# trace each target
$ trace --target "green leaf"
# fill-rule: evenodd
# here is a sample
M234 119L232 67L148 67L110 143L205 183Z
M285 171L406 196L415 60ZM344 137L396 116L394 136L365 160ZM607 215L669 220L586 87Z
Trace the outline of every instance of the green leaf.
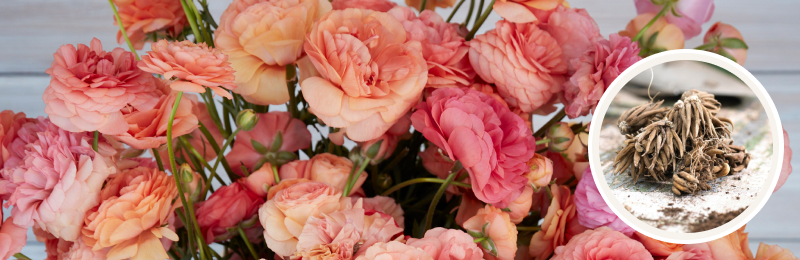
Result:
M380 140L372 145L367 149L367 157L374 160L380 150L381 145L383 141L383 139Z
M733 56L723 49L719 49L719 50L718 54L725 57L730 59L734 61L734 62L738 62L737 61Z
M255 150L259 153L261 154L265 154L269 153L269 149L260 143L252 139L251 138L251 143L254 149Z
M282 133L279 131L276 136L273 142L269 151L273 152L277 152L280 148L282 145Z
M747 44L743 41L741 39L735 38L724 38L720 40L721 45L724 47L732 49L747 49L749 48Z
M656 40L659 33L660 32L656 32L648 38L646 46L649 48L651 48L654 44Z
M570 141L571 139L567 137L557 137L554 139L554 143L557 144L559 144Z
M701 50L710 51L714 49L717 45L717 42L713 41L708 43L707 43L694 48L694 49Z

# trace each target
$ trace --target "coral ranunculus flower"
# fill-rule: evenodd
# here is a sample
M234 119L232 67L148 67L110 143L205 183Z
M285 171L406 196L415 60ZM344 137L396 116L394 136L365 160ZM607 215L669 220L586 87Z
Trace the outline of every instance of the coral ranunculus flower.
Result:
M12 155L10 148L11 144L16 137L18 128L19 130L23 124L30 121L23 112L15 113L10 110L5 110L0 113L0 169L2 169L6 161L9 160ZM0 194L3 194L1 187L0 189ZM1 179L0 183L2 183Z
M412 238L408 240L406 244L415 247L425 250L428 254L432 256L434 260L479 260L483 259L483 252L474 241L473 237L461 230L449 229L438 227L426 231L424 237L420 239L416 239Z
M175 208L180 206L179 202L173 203L179 193L173 177L157 169L138 167L118 174L111 178L101 193L103 200L99 207L88 213L83 230L83 241L95 251L109 249L108 259L124 259L128 258L141 259L148 256L152 259L164 259L169 257L166 252L160 238L167 238L173 241L178 241L178 236L169 226L170 219L173 215Z
M187 40L179 42L169 42L165 40L161 40L151 45L151 51L147 52L138 63L139 68L148 72L163 75L166 79L178 78L168 86L172 89L178 91L205 93L205 87L209 88L216 94L232 100L232 96L226 90L233 90L237 86L233 83L234 73L227 56L216 49L208 47L205 43L197 44Z
M686 39L690 39L700 34L702 24L709 21L713 14L715 7L713 0L694 0L690 1L676 1L675 5L672 7L675 12L667 12L665 18L668 23L676 25L682 32ZM634 0L638 14L649 13L658 13L663 7L663 5L658 5L650 0Z
M145 111L134 110L132 111L126 111L128 108L123 109L125 119L128 123L128 131L122 134L113 136L120 141L136 149L147 149L156 148L168 142L166 133L170 114L177 99L177 93L161 96L155 108ZM172 127L172 137L176 138L190 133L199 127L197 116L193 114L193 108L196 103L185 96L182 96L175 114ZM196 146L195 149L203 149Z
M8 217L4 222L2 219L2 210L0 210L0 259L8 259L17 253L19 253L26 244L27 238L27 228L14 224L14 216Z
M528 179L528 183L532 185L538 189L548 185L551 181L554 169L553 168L553 162L546 157L537 153L528 161L529 170L527 172L524 176Z
M314 259L315 253L320 247L325 248L338 249L338 255L343 259L351 259L364 255L368 248L376 243L388 242L397 238L402 239L403 229L397 226L391 216L372 211L367 213L357 202L354 208L335 212L328 214L324 214L320 217L310 217L303 228L302 233L298 238L297 249L297 255Z
M434 91L426 101L419 104L411 119L415 129L421 132L425 138L433 143L454 161L458 160L469 173L472 189L479 200L504 208L521 194L528 180L522 176L528 169L526 162L534 155L535 141L529 129L521 118L492 97L473 89L465 88L442 88Z
M496 252L495 256L485 248L483 248L485 258L489 260L510 260L514 259L517 249L517 236L518 232L515 225L511 221L508 214L499 209L486 204L485 208L478 210L477 214L464 223L463 228L473 232L481 233L485 224L489 222L485 235L493 242Z
M46 72L51 75L51 80L42 97L46 105L45 110L54 124L70 132L95 131L111 135L121 134L128 130L121 109L127 106L131 106L138 110L150 110L158 103L158 97L154 77L138 68L133 54L118 47L110 52L105 52L99 40L94 38L89 46L79 44L77 48L71 45L62 45L54 55L55 60Z
M166 37L173 38L177 37L183 30L187 23L187 19L183 9L179 1L169 0L114 0L114 4L116 5L124 28L131 42L137 50L142 49L145 42L153 38L151 35L155 34L156 38L162 38ZM117 40L120 45L126 43L121 31L117 33ZM120 21L115 20L115 26Z
M509 204L508 209L510 209L509 215L512 223L519 224L526 217L527 217L532 205L533 194L534 190L530 185L526 185L525 188L520 196Z
M583 56L585 52L594 49L594 45L596 41L603 39L598 26L594 19L588 13L585 9L568 8L559 5L549 16L549 18L545 24L539 26L549 33L556 41L561 48L564 55L565 61L569 62L570 60ZM577 68L569 67L570 74Z
M469 42L470 47L469 58L472 65L479 76L486 82L495 84L499 93L508 103L512 107L518 107L523 111L529 113L547 104L555 93L560 92L564 81L564 75L567 71L567 64L563 58L562 50L557 41L550 34L533 23L517 24L505 20L501 20L496 23L496 28L476 37Z
M219 188L204 201L196 204L197 223L204 235L206 243L210 244L215 241L225 241L238 234L238 226L244 230L250 241L260 241L263 229L258 221L258 217L257 213L260 206L264 203L263 199L240 183L236 182Z
M531 23L539 20L534 12L539 11L546 11L554 9L562 4L563 0L499 0L494 3L493 8L495 12L503 18L514 23Z
M276 140L279 133L281 134L281 144L278 152L293 152L311 147L311 134L304 123L298 119L292 118L288 112L268 112L270 113L258 114L259 119L254 128L249 131L241 131L237 136L237 142L227 154L225 159L229 162L233 171L241 176L244 176L240 166L243 165L251 172L260 168L267 160L267 154L273 151L263 151L261 147L269 149ZM253 146L254 142L260 144L259 149Z
M701 251L708 252L712 259L748 260L753 259L753 255L750 249L749 244L748 234L744 232L745 226L742 227L724 237L705 243L697 244L689 244L682 246L685 251L696 249Z
M565 260L567 259L574 260L608 259L623 260L652 260L653 258L643 245L619 232L613 230L607 227L601 227L594 230L588 230L574 237L564 246L559 246L555 251L555 256L551 259L560 260ZM719 259L728 259L726 258L716 258Z
M388 0L332 0L331 3L333 10L342 10L350 8L366 9L371 10L382 12L387 12L397 5L397 4Z
M261 105L282 104L289 101L289 92L286 80L286 66L294 64L301 55L304 40L314 21L332 9L328 0L234 0L222 14L219 26L215 33L216 47L229 56L229 60L235 72L235 82L238 87L233 90L250 102Z
M328 126L342 128L351 140L361 142L372 140L382 135L420 99L423 88L427 81L427 65L419 50L412 47L420 44L407 41L407 36L402 24L389 14L360 9L334 10L321 18L309 35L304 49L321 76L308 78L300 84L303 95L309 105L309 110Z
M631 237L638 241L654 256L659 256L664 257L671 256L673 253L683 251L683 244L678 244L670 243L651 238L645 235L637 232Z
M602 198L596 185L590 168L587 168L584 172L580 181L578 184L574 193L574 202L577 212L577 218L580 224L589 228L597 228L601 226L606 226L614 230L621 232L627 236L631 236L635 231L621 220L610 208ZM661 256L667 256L670 254L664 254Z
M407 245L397 241L392 241L387 243L377 243L367 248L365 254L354 259L356 260L435 260L427 252L419 248Z
M570 190L568 186L551 184L552 200L547 210L541 226L541 230L536 232L531 239L529 248L529 252L535 259L540 260L547 259L557 247L564 245L567 241L566 235L567 223L571 222L576 217L576 210Z
M407 34L408 40L417 41L421 43L423 57L428 63L428 79L426 87L438 88L445 87L465 87L470 85L475 74L467 57L469 46L465 44L465 39L458 32L460 26L456 23L448 23L436 12L428 10L421 12L419 18L410 7L397 7L387 12L402 22Z
M755 260L798 260L798 258L790 251L786 249L780 247L776 245L769 245L764 243L760 243L756 253Z

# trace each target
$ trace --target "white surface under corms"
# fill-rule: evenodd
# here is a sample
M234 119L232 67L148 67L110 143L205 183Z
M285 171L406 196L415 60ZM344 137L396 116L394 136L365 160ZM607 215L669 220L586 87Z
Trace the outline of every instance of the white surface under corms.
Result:
M732 134L735 145L744 145L752 156L749 166L741 172L716 179L710 183L712 189L692 195L675 196L671 191L672 181L658 182L640 179L635 185L627 171L618 175L612 174L615 152L621 149L624 138L613 123L603 124L600 141L602 170L616 198L637 218L655 227L672 232L690 232L691 225L706 217L710 212L725 213L747 207L754 201L758 190L764 185L769 169L769 162L772 152L772 140L766 121L766 115L758 101L739 111L731 111L724 108L719 115L730 118L736 123ZM663 211L668 208L678 208L682 211L667 216Z

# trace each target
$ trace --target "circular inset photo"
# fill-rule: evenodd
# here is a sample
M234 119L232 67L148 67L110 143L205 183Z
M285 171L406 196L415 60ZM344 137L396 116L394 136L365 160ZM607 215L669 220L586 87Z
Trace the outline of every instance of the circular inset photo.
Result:
M776 183L782 152L782 134L776 109L761 85L743 68L721 56L700 51L682 50L654 55L631 67L612 84L601 100L595 113L589 139L590 163L597 183L605 200L622 219L638 231L655 238L674 243L703 242L720 237L745 224L765 203Z

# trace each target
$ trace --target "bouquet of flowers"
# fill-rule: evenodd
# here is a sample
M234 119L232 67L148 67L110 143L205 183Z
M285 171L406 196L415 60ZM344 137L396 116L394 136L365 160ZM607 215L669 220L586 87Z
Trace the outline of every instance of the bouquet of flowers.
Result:
M493 0L489 3L461 0L407 0L408 7L381 0L234 0L216 21L209 12L206 0L110 0L120 43L130 48L104 48L100 41L59 47L47 72L52 78L43 95L48 117L32 118L7 110L0 113L0 198L11 212L0 227L0 258L28 258L20 253L29 227L46 246L48 259L544 259L754 259L743 229L713 242L694 245L667 244L636 233L613 214L598 193L586 158L587 123L568 123L561 120L590 114L607 87L620 73L644 56L665 50L683 48L684 40L700 34L700 25L708 21L714 8L711 0L635 0L639 15L621 32L604 37L588 12L558 0ZM748 50L740 33L730 25L717 23L706 34L701 49L716 52L743 64ZM755 258L795 257L777 246L761 245ZM504 18L482 34L480 29L492 11ZM533 114L552 117L542 128L532 129ZM443 18L434 10L455 5L449 17ZM457 12L467 12L463 23L451 22ZM792 170L786 161L783 179ZM151 50L137 54L148 43Z

